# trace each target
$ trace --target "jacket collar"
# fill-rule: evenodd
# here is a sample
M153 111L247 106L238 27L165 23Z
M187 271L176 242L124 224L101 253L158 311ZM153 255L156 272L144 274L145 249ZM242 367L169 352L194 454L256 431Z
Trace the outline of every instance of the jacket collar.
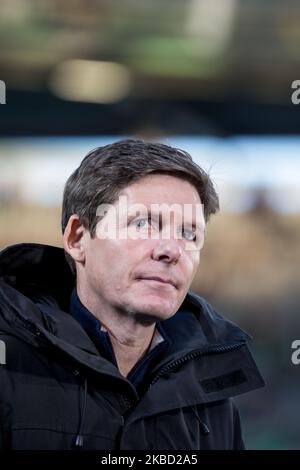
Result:
M245 344L237 350L220 355L213 355L199 356L197 359L189 361L174 373L165 374L162 380L154 384L144 396L142 401L137 404L134 414L128 418L128 424L138 419L175 409L207 404L228 399L264 386L264 382L250 353L248 348Z

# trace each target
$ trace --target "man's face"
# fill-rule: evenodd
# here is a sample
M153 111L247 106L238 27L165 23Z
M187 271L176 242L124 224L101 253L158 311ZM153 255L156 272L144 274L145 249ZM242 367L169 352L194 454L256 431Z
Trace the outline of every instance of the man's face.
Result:
M128 315L137 315L145 321L170 318L177 311L184 299L197 270L200 260L200 250L204 241L205 224L200 197L195 187L187 181L170 175L155 174L147 176L132 184L122 191L118 200L98 224L95 237L91 238L88 231L84 235L85 262L78 278L79 284L84 275L84 283L100 308L121 312ZM117 229L113 234L103 237L104 229L110 227L113 220ZM126 201L126 209L121 199Z

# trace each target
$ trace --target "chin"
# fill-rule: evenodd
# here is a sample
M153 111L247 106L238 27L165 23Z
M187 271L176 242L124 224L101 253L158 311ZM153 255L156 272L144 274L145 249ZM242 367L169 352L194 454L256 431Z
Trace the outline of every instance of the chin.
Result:
M152 322L160 320L165 320L171 317L176 313L177 310L178 309L168 303L164 306L164 302L160 301L161 302L147 302L147 304L143 303L135 307L136 314L141 317L141 316L148 320L148 322Z
M161 321L166 320L174 315L177 311L180 305L178 298L175 298L170 295L151 295L144 293L142 295L139 293L130 294L130 296L123 297L122 302L119 298L119 311L125 315L134 316L140 322L144 324L152 324L159 320Z

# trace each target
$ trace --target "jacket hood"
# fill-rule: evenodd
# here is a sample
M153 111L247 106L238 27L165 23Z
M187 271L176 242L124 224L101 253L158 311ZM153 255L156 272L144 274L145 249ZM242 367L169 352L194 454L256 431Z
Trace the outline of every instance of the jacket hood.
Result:
M68 312L71 292L75 284L75 279L67 262L62 248L39 244L25 243L11 246L0 252L0 332L13 335L35 347L51 346L59 349L82 365L97 372L101 371L113 377L120 377L114 366L100 356L95 346L80 325ZM250 336L232 322L219 315L203 298L190 292L186 297L178 312L171 318L162 322L167 334L171 339L172 345L162 356L159 367L169 364L195 351L223 350L227 348L244 345ZM252 371L252 385L248 385L248 390L264 384L253 360L246 357L256 371Z
M25 296L32 297L34 301L38 299L34 296L50 295L54 298L62 310L67 310L71 291L75 283L75 279L67 262L62 248L42 244L28 243L23 243L10 246L4 249L0 253L0 280L3 280Z

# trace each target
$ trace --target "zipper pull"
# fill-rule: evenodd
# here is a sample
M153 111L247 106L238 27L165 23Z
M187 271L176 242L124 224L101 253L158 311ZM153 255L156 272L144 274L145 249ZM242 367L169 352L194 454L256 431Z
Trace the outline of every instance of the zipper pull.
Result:
M200 429L201 434L206 436L210 434L210 431L208 427L200 418L198 414L197 407L198 406L192 406L191 408L197 419L199 423Z

